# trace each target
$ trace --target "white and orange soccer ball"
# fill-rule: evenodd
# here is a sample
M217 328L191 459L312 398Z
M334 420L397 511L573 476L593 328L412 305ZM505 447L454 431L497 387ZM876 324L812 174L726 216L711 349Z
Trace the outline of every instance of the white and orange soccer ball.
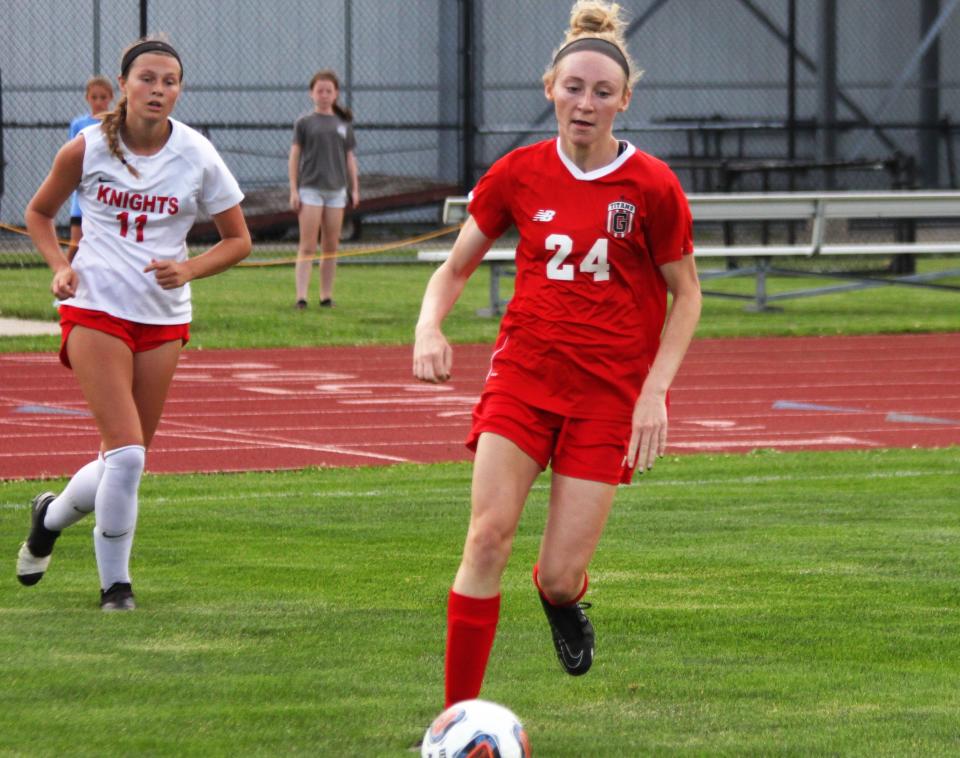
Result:
M531 752L528 736L516 715L506 707L489 701L475 699L456 703L441 713L428 728L422 742L421 753L422 758L530 758Z

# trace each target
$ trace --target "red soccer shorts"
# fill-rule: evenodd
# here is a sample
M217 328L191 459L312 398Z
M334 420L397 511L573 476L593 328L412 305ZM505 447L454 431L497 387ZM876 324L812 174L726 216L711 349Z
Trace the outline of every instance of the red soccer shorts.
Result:
M630 483L634 469L625 465L625 457L631 433L631 420L619 421L565 417L530 405L509 395L492 392L483 394L473 412L473 424L466 446L475 453L480 434L484 432L494 433L509 439L534 460L543 470L550 464L555 473L575 478L612 484Z
M61 363L68 368L71 368L67 353L67 342L70 333L75 326L81 326L108 334L121 340L135 353L148 351L174 340L181 340L184 345L190 340L189 323L170 325L143 324L115 317L104 312L62 305L59 307L61 331L61 345L59 355Z

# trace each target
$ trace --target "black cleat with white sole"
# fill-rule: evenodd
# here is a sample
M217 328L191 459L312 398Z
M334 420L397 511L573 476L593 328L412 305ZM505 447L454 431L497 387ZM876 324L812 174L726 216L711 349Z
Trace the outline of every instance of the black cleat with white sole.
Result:
M51 492L44 492L33 498L31 505L31 527L27 539L21 546L18 554L16 570L18 580L22 585L31 586L37 584L42 578L49 565L54 545L61 532L48 529L43 525L48 506L57 496Z
M583 602L560 606L551 605L541 594L540 599L550 625L554 644L559 661L566 672L573 676L579 676L588 672L593 662L595 637L593 626L583 611L591 607L590 603Z

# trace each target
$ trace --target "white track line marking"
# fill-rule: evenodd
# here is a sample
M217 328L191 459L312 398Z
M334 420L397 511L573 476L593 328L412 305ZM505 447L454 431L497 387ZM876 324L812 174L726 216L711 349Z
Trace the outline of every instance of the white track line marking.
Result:
M334 445L321 445L305 443L276 436L269 436L253 432L228 429L214 429L197 424L189 424L185 422L166 421L168 429L165 434L164 429L158 430L158 436L187 436L191 438L206 439L223 443L244 443L263 447L296 449L386 460L394 462L408 462L407 458L357 451ZM187 430L187 433L169 431L169 426L176 426Z
M881 444L870 440L840 435L823 436L804 439L756 439L712 441L668 441L668 449L677 447L693 449L716 450L741 447L758 448L788 447L832 445L854 445L866 447L875 447Z

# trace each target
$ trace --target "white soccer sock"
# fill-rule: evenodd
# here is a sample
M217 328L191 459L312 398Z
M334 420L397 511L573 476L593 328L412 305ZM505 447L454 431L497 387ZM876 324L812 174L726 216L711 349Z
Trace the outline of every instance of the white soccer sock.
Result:
M104 591L117 582L130 583L129 562L138 510L138 489L145 462L145 447L138 445L131 445L104 452L104 470L95 498L96 524L94 528L94 544L101 584Z
M95 460L90 462L77 471L60 494L48 505L44 520L45 528L55 531L59 531L75 523L94 510L96 493L104 470L102 454Z

